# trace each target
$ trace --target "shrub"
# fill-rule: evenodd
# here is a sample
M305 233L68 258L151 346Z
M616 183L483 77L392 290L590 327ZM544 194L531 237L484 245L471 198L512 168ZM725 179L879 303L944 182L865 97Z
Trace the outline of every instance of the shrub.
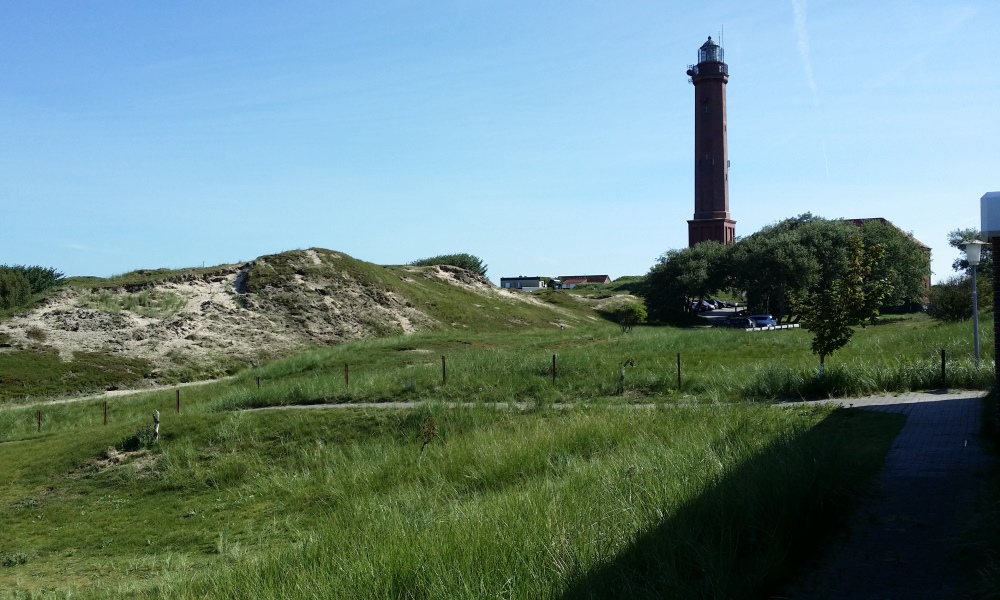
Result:
M482 276L486 276L487 270L487 265L484 265L479 257L466 253L441 255L418 260L409 264L413 266L422 266L445 265L459 267L478 274Z
M0 265L0 310L17 308L27 305L32 295L44 292L63 281L63 274L52 268L36 266L14 266Z
M64 277L62 273L53 268L37 266L35 266L19 266L13 268L21 270L21 271L29 283L32 294L37 294L52 288L63 281Z
M644 322L647 317L647 312L642 304L635 302L630 302L614 309L611 313L612 319L620 325L622 332L628 333L634 326Z
M7 567L12 567L27 563L27 557L23 552L17 551L0 554L0 566Z
M28 280L25 276L19 269L5 266L0 266L0 309L9 309L22 306L26 304L31 294L31 286Z
M932 287L930 295L930 305L927 312L931 317L943 321L954 322L967 320L972 317L972 291L971 278L966 275L956 275L943 282Z
M122 440L116 446L119 451L130 452L145 448L152 447L156 440L155 437L154 427L151 425L143 425L133 435Z

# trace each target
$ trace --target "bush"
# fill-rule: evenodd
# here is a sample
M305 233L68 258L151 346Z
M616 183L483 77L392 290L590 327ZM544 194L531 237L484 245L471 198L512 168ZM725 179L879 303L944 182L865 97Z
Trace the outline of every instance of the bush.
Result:
M6 553L0 554L0 566L7 567L12 567L27 563L27 557L23 552L15 551Z
M63 280L63 274L52 268L36 266L14 266L0 265L0 310L5 310L22 307L27 305L32 295L41 293L55 286Z
M52 288L63 281L64 277L62 273L53 268L43 267L37 266L18 266L13 268L21 270L30 285L32 294L37 294Z
M967 320L972 317L972 285L971 278L967 275L958 275L932 287L930 295L930 304L927 311L928 315L938 320L949 322L955 322ZM984 303L985 298L980 294L979 300L980 310L990 305Z
M614 309L611 313L612 319L620 325L622 332L627 333L636 325L645 322L648 313L642 304L635 302L630 302Z
M135 434L120 441L116 447L119 451L128 452L132 452L144 448L152 447L156 441L154 426L150 425L143 425L137 430Z
M30 297L31 293L31 286L24 274L15 268L0 266L0 309L9 309L19 307L25 305Z
M468 253L460 253L456 254L441 255L418 260L410 263L413 266L423 266L446 265L462 268L485 277L487 272L487 265L483 264L480 258Z

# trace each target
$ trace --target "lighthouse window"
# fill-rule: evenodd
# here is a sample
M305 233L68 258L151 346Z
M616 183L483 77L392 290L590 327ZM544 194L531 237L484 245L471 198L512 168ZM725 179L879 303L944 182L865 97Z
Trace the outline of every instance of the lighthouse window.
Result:
M709 112L709 108L706 104L706 106L704 106L703 111L704 113L708 113Z

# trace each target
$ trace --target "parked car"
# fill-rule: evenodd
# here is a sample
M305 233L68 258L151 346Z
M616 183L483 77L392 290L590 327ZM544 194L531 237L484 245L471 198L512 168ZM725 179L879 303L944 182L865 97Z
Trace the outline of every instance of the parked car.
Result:
M749 329L755 327L754 321L747 317L732 317L720 321L713 326L715 327Z
M772 316L765 314L759 315L749 315L747 318L751 320L755 323L755 327L763 328L770 327L777 325Z
M716 308L706 300L700 300L698 301L692 302L691 306L692 310L699 312L704 312L713 310Z

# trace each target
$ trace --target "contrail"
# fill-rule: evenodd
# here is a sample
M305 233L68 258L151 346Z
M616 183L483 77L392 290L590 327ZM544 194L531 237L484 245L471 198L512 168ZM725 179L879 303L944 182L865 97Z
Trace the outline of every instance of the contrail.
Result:
M794 26L797 37L799 53L802 60L808 85L811 92L814 105L818 108L819 105L817 88L811 65L808 33L806 23L806 0L792 0L792 4L794 16Z
M807 84L810 90L813 103L818 115L820 106L817 87L811 64L808 32L806 24L806 0L791 0L794 17L794 27L797 38L799 52L804 68ZM821 131L821 142L827 178L829 179L829 164L825 144L825 134Z

